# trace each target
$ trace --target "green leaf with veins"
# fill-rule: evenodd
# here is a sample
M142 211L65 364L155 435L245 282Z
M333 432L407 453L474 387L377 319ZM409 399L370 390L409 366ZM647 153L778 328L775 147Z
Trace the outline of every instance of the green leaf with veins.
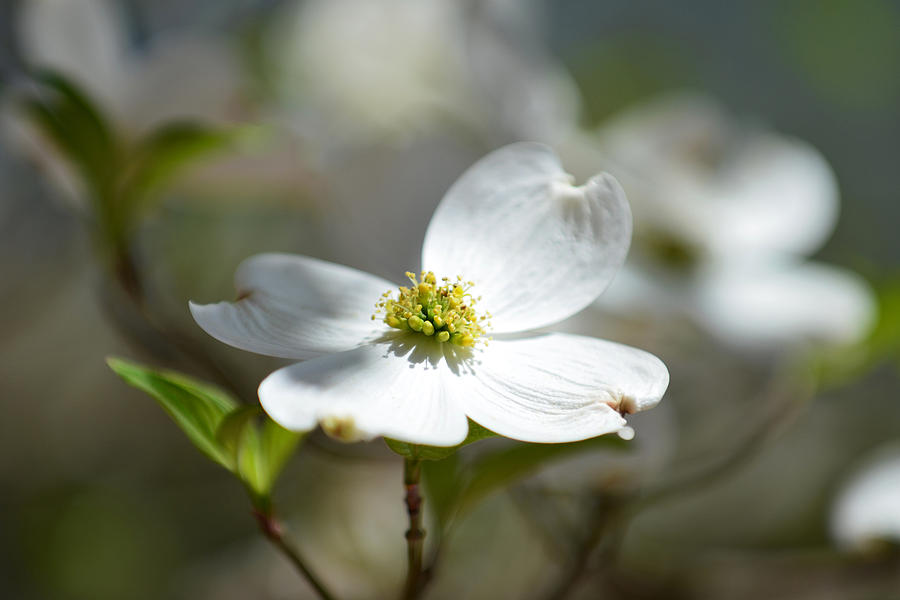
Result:
M227 393L203 382L172 371L157 371L122 359L110 358L106 361L112 369L129 384L150 394L204 454L239 477L246 486L258 508L266 508L272 489L281 471L304 435L286 430L261 413L257 406L241 406Z
M247 488L257 508L267 508L272 488L285 465L304 435L285 429L261 413L257 406L241 406L228 394L217 388L187 376L170 371L157 371L119 358L108 358L106 364L129 384L150 394L169 415L201 452L239 477Z
M106 363L127 383L150 394L184 432L197 448L214 461L230 470L234 470L235 463L233 456L217 437L216 433L229 414L238 409L238 403L227 393L217 388L181 374L169 371L156 371L132 362L116 358L109 358Z

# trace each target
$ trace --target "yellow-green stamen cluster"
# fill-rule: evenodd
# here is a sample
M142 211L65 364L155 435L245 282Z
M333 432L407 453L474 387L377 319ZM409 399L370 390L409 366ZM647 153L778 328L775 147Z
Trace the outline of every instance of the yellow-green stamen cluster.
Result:
M441 343L448 342L459 346L472 347L483 336L488 325L489 314L478 315L474 309L477 299L468 292L474 284L459 277L454 282L445 277L439 286L433 272L422 272L418 278L414 273L406 272L412 287L400 286L398 298L393 298L391 291L385 292L376 304L376 313L372 319L383 313L383 321L392 328L417 332L432 337Z

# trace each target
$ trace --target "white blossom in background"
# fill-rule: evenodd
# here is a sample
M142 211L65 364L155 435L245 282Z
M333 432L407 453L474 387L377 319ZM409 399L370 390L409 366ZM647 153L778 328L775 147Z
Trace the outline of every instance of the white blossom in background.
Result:
M467 417L503 436L531 442L568 442L613 432L631 434L622 415L653 407L668 386L668 372L659 359L643 351L590 337L528 332L561 320L585 308L604 290L626 257L631 234L631 215L623 192L612 176L598 175L576 188L549 147L536 144L517 144L497 150L471 167L447 192L428 226L422 252L422 275L394 296L395 283L353 269L301 256L266 254L249 258L236 271L237 302L190 306L195 319L210 335L233 346L257 353L305 361L277 370L260 384L260 403L273 419L291 430L309 430L320 424L332 435L346 439L368 439L381 435L409 442L443 446L456 445L468 435ZM400 229L383 235L405 235Z
M849 550L867 550L883 542L900 543L900 447L895 444L877 452L863 463L842 488L832 508L830 528L833 539L842 547Z
M838 213L838 190L833 172L822 156L808 144L733 118L708 97L678 93L630 109L571 145L565 157L605 168L620 178L631 200L635 221L635 240L628 264L598 306L608 310L666 318L676 314L692 319L728 343L749 348L764 349L806 341L848 344L865 333L873 318L874 303L868 286L852 272L807 259L823 244L835 227Z
M263 47L268 81L274 84L266 100L267 117L278 122L278 129L297 141L303 169L316 171L320 187L308 195L323 234L318 256L389 278L397 276L397 265L416 265L426 225L443 192L461 171L490 149L513 141L537 139L551 144L574 125L579 99L572 80L543 51L539 43L539 16L533 1L507 0L426 0L411 2L392 0L313 0L284 4L265 33ZM401 236L384 234L400 228L409 233Z
M489 142L536 138L551 141L550 132L557 132L574 123L578 107L577 93L567 74L552 63L530 39L536 14L531 2L444 0L308 0L290 5L278 22L268 42L268 55L272 57L277 79L276 84L298 128L306 136L321 140L323 144L360 144L384 139L405 140L442 127L451 132L463 125L469 135L486 136Z

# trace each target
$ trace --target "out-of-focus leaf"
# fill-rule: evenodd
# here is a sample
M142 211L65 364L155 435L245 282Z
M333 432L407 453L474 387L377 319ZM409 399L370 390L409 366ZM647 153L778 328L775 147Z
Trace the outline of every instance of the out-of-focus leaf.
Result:
M435 461L442 460L452 455L462 447L480 440L498 435L471 420L468 420L469 426L468 434L464 441L455 446L447 447L440 447L408 443L388 438L385 438L385 442L392 451L404 457L416 460Z
M114 137L108 124L101 113L79 88L59 73L44 71L37 74L35 78L41 89L39 93L24 101L24 109L34 125L50 140L56 145L65 158L76 166L98 202L109 202L114 178L118 170L118 153Z
M132 214L145 207L154 194L193 162L227 148L236 139L236 132L208 127L197 123L179 122L169 124L156 129L137 144L125 170L120 190L120 201L127 204Z
M422 474L429 500L443 530L458 513L466 512L492 493L532 474L542 467L554 461L586 451L601 449L616 451L628 451L630 445L619 437L611 434L578 442L563 444L534 444L517 442L513 445L479 456L466 465L457 453L438 460L428 460L422 464ZM480 432L470 432L470 436L479 439L496 435L481 427ZM481 437L476 436L487 433Z
M454 453L442 460L427 461L422 464L422 477L427 498L443 531L453 514L457 497L459 493L461 461L458 454Z
M583 441L563 444L541 444L519 443L479 458L467 468L455 504L458 511L463 512L493 492L533 473L541 467L553 461L585 451L604 448L612 450L627 451L630 445L616 435L609 434Z
M211 459L229 470L235 470L234 457L215 435L228 415L237 409L238 403L222 390L178 373L152 370L132 362L110 357L107 362L111 369L129 384L150 394L170 416L194 444L199 449Z

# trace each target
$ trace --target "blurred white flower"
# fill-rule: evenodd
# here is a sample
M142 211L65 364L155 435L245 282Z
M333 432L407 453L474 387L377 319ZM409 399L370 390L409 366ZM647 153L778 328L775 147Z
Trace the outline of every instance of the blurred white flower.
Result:
M640 350L584 336L524 333L569 317L595 300L624 261L631 233L631 215L623 192L612 176L600 175L575 188L550 149L539 144L517 144L497 150L471 167L448 191L428 226L422 252L423 277L391 298L392 282L353 269L301 256L267 254L249 258L237 270L238 302L190 306L196 322L213 337L236 347L262 354L304 360L270 374L259 387L260 402L273 419L292 430L308 430L320 424L335 437L364 440L381 435L409 442L445 446L457 444L467 436L467 417L505 437L535 442L569 442L617 431L629 434L622 415L654 406L668 385L668 372L658 358ZM492 341L486 343L484 310L490 311ZM441 286L430 271L453 278ZM376 302L381 308L383 322L372 315Z
M833 506L831 516L831 532L834 539L840 546L852 550L865 550L885 541L900 543L900 446L892 445L877 452L863 463L843 487Z
M469 127L471 133L494 135L489 141L517 139L551 139L547 132L555 132L574 122L578 101L573 83L540 52L525 33L533 11L524 3L441 0L310 0L294 4L281 19L268 45L278 73L276 85L289 104L298 109L294 117L305 134L328 143L348 139L355 142L386 138L407 138L443 125Z
M668 96L626 111L591 136L577 141L571 151L582 160L602 165L620 178L631 200L635 218L635 240L629 264L599 304L606 309L661 315L683 313L729 343L752 348L766 348L801 341L846 343L858 339L871 323L875 306L868 286L852 272L810 261L805 258L821 246L835 226L838 210L838 191L834 176L823 157L807 144L731 118L709 98L685 94Z

